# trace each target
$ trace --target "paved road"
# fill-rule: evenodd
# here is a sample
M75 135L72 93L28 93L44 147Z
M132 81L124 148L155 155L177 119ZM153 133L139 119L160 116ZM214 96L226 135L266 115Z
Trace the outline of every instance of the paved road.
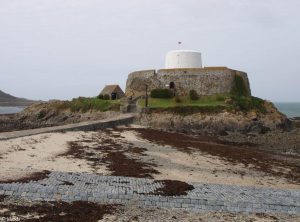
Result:
M198 211L215 211L238 212L277 213L300 214L300 190L287 190L237 186L196 183L193 183L194 189L184 196L161 197L150 193L163 186L162 183L149 179L134 178L110 176L101 176L92 174L78 173L52 172L48 178L36 182L5 184L0 184L0 195L10 195L31 200L38 200L51 201L60 200L69 202L78 200L95 202L100 203L125 203L134 202L141 205L184 209Z

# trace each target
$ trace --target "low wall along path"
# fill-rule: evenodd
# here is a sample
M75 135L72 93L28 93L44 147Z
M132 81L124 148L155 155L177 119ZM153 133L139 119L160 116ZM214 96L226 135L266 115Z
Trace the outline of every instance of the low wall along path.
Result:
M77 131L81 130L86 131L90 131L108 128L112 128L117 126L120 125L125 125L130 124L133 122L135 115L133 114L122 114L117 117L95 121L80 122L80 123L71 124L59 126L49 127L36 129L17 131L10 132L0 133L0 140L5 140L22 137L40 134L45 133L57 132L70 131Z

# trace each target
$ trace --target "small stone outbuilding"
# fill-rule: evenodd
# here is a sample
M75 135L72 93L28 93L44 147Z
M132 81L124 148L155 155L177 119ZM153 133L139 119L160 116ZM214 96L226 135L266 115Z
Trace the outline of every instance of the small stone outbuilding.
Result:
M102 91L101 91L100 95L109 95L110 99L112 100L119 99L125 96L125 94L122 89L121 89L119 85L106 85Z

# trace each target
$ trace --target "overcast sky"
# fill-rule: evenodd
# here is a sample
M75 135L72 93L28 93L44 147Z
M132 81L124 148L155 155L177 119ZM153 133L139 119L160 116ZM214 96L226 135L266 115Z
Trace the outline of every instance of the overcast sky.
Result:
M248 72L253 95L274 101L300 101L300 0L295 0L0 0L0 89L13 95L33 99L68 99L80 96L96 96L105 84L119 83L124 89L127 76L130 72L143 69L158 69L164 67L165 53L170 50L177 49L177 42L182 41L182 49L192 49L202 51L204 66L224 66Z

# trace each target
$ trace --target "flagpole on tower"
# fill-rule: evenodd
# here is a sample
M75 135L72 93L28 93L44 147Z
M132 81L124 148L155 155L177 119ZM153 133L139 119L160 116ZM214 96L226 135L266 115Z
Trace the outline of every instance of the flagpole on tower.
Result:
M180 41L178 43L178 49L180 49L180 45L183 43Z
M177 57L177 64L179 67L180 61L180 55L178 52ZM180 46L182 43L180 40L178 43L178 50L180 50Z

